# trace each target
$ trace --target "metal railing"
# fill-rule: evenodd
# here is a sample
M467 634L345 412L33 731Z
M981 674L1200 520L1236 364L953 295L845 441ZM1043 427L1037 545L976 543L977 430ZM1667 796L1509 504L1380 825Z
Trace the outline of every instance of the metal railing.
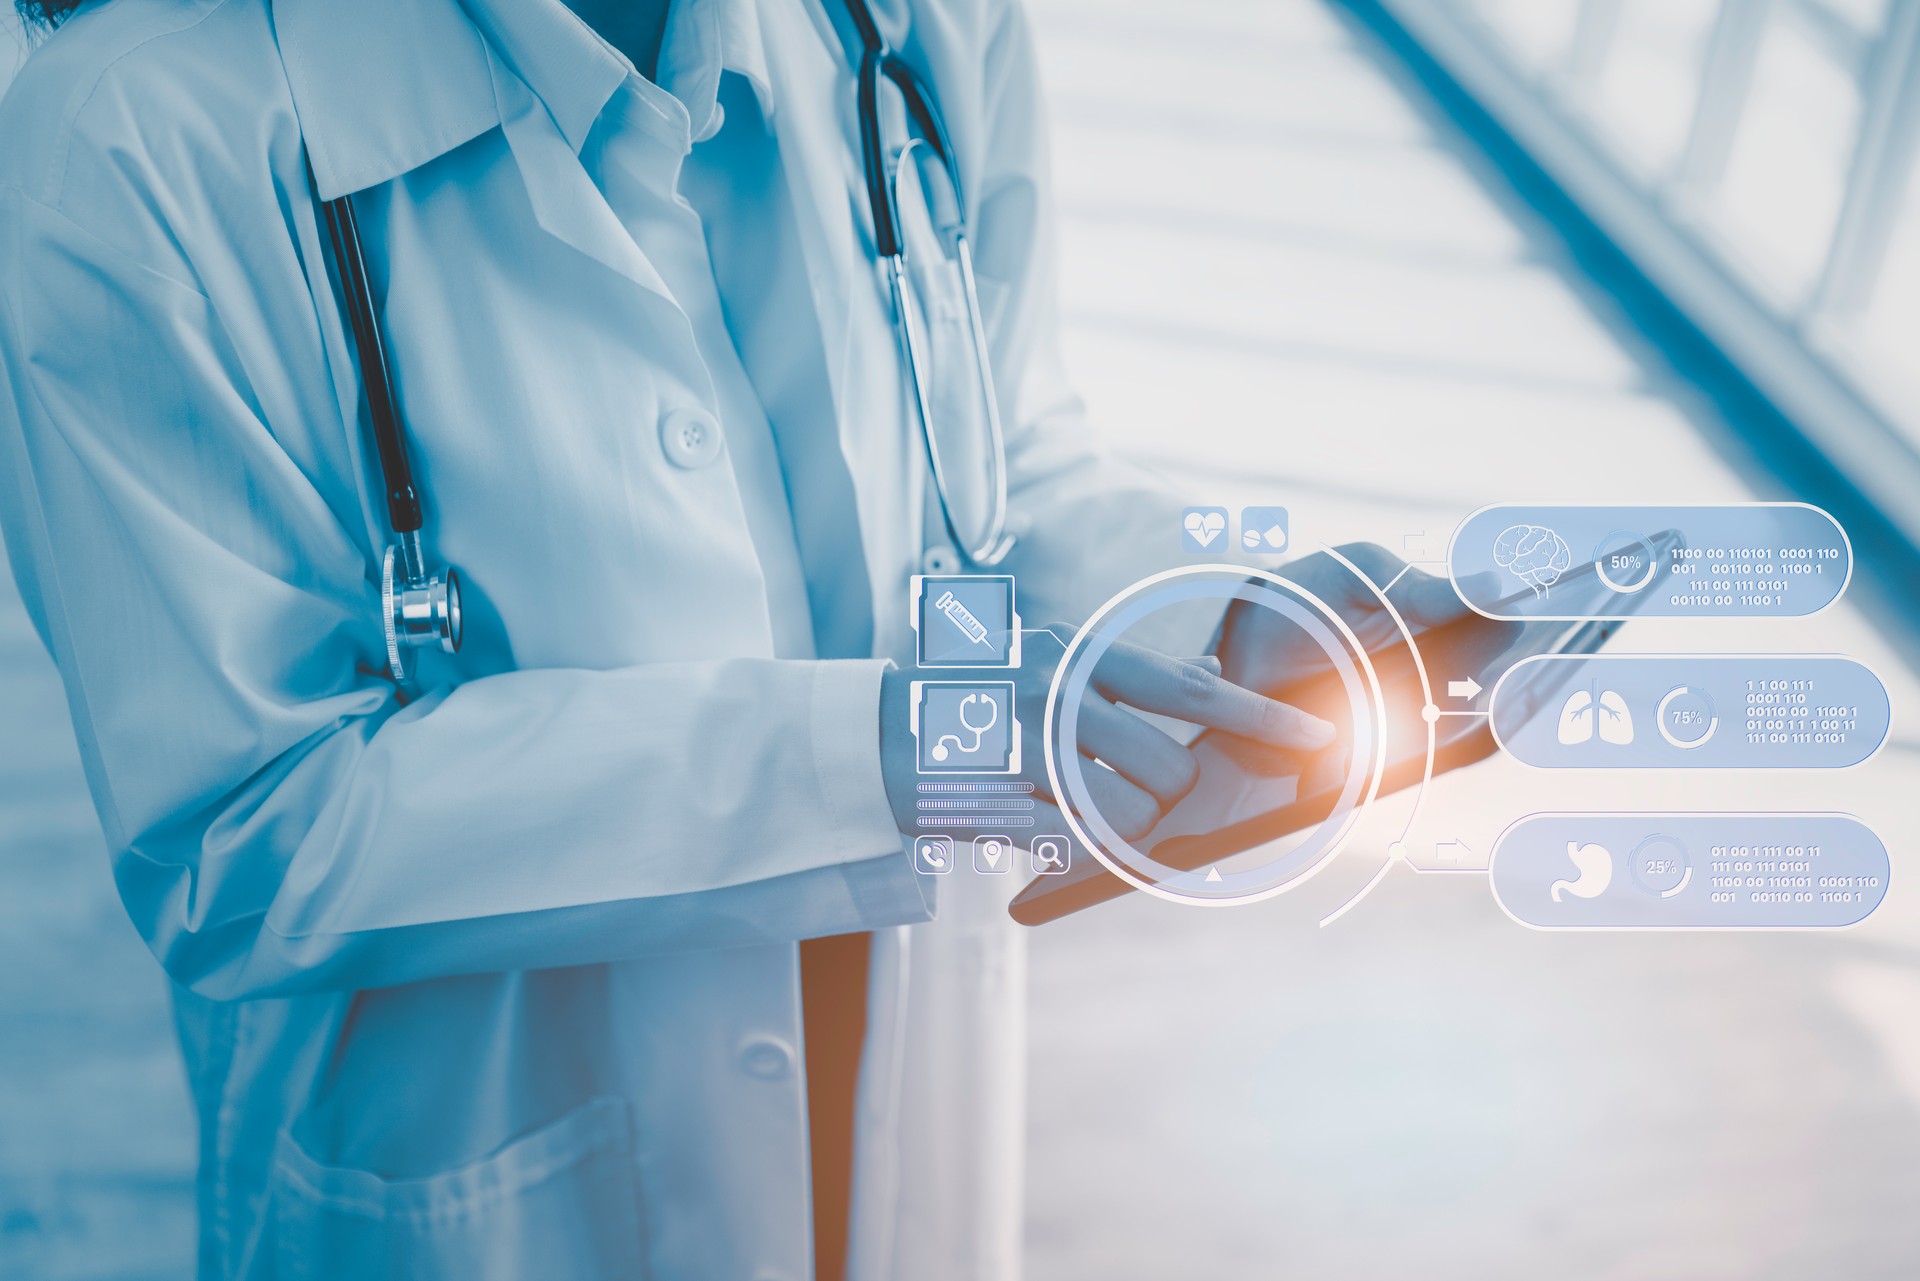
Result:
M1920 197L1920 0L1380 0L1381 6L1760 388L1888 521L1920 545Z

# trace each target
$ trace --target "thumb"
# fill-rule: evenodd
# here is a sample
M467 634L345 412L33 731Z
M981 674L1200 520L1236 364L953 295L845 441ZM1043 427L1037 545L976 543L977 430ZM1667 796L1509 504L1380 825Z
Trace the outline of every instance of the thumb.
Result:
M1392 594L1395 603L1410 620L1429 627L1453 621L1467 614L1470 610L1448 578L1411 570L1402 580Z

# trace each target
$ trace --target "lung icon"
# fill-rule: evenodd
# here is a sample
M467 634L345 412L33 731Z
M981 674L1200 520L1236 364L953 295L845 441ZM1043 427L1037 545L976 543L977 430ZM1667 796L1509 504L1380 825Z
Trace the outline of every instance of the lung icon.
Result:
M1590 687L1574 691L1566 701L1561 711L1557 728L1557 742L1568 747L1592 741L1596 735L1605 743L1620 746L1630 745L1634 740L1634 728L1630 709L1619 692Z

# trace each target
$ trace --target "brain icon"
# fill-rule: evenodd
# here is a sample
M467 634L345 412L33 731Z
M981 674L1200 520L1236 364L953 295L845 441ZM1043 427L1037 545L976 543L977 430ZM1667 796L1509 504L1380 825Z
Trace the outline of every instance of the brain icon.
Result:
M1517 523L1503 530L1495 540L1493 553L1496 564L1508 570L1534 590L1536 596L1545 596L1548 589L1572 563L1569 545L1551 528Z

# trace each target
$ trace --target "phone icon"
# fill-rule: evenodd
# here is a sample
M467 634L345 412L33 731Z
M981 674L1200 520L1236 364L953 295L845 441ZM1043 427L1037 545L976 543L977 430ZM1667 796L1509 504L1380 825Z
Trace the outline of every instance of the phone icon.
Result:
M915 837L914 848L914 859L916 870L928 874L942 875L951 872L954 864L953 850L954 842L951 836L940 835L926 836Z

